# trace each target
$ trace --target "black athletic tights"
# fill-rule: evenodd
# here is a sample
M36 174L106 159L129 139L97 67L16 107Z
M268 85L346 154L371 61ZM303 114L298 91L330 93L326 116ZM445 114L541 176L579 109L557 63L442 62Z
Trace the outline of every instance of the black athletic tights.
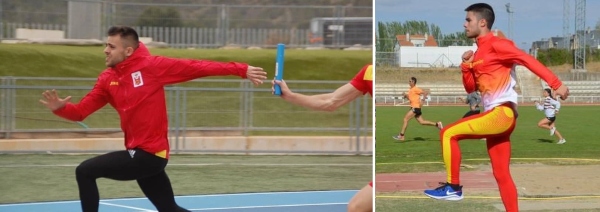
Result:
M123 181L132 180L136 180L139 186L148 199L152 202L159 212L173 212L188 211L178 206L175 201L173 192L170 181L164 169L167 164L168 160L154 155L139 149L112 152L89 159L81 163L76 169L76 177L79 189L79 193L83 212L97 212L99 207L99 194L96 182L97 178L106 178Z

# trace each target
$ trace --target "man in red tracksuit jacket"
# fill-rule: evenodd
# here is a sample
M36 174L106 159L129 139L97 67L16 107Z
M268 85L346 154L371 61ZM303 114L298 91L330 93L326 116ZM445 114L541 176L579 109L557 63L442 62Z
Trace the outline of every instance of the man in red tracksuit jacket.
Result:
M81 121L108 103L117 110L121 120L121 126L125 137L124 142L126 150L108 153L84 161L76 169L76 175L83 212L98 211L99 205L99 194L95 179L103 177L118 180L136 180L143 192L160 212L187 211L176 204L170 181L164 169L169 159L169 145L167 137L168 126L164 88L165 85L183 82L206 76L236 75L250 80L257 86L266 78L266 73L260 68L234 62L226 63L186 59L176 59L150 55L148 49L139 41L137 32L129 27L119 26L108 29L108 38L104 52L106 56L105 63L108 68L100 74L92 90L77 104L70 103L70 96L63 99L59 98L55 90L44 92L41 102L55 114L68 120Z

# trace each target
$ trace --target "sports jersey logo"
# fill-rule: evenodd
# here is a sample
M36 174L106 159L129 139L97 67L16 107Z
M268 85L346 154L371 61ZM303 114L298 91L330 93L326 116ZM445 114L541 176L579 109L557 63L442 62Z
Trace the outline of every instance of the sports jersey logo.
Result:
M474 61L471 63L471 67L475 67L476 66L484 63L484 60L483 59L479 59L479 60Z
M133 157L134 159L134 156L136 152L136 150L131 149L126 151L130 152L129 153L132 159Z
M111 81L110 84L110 86L118 86L118 84L119 86L118 81Z
M136 71L138 72L135 72L131 74L133 81L133 83L134 87L138 87L143 85L144 83L143 84L143 79L140 71Z

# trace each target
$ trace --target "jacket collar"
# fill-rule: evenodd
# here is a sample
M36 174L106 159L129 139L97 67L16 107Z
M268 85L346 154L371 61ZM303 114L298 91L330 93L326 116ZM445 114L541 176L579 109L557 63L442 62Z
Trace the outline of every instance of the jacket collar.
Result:
M476 40L477 46L481 46L483 45L494 38L495 37L492 32L490 32L485 35L481 37L478 37Z

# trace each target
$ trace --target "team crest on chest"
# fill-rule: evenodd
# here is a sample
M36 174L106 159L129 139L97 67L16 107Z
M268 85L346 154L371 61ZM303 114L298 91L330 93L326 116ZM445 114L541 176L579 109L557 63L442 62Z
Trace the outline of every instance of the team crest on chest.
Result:
M137 71L131 74L133 81L133 86L136 87L142 86L144 84L141 72L139 71Z

